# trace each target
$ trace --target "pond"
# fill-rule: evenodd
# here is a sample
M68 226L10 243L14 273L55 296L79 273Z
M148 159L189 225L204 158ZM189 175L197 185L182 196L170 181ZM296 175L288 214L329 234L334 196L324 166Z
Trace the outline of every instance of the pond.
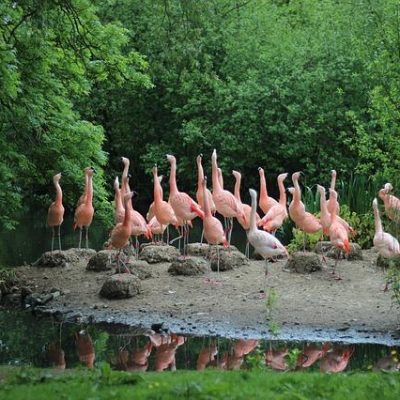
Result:
M306 368L311 371L321 370L334 372L342 369L348 371L367 371L378 368L388 369L398 367L397 355L400 350L398 346L386 346L375 344L318 343L256 339L237 339L218 337L174 334L154 325L153 330L112 324L86 324L47 317L37 318L30 312L2 311L0 315L0 364L37 367L74 368L82 365L90 368L105 362L109 363L114 369L147 371L173 369L173 370L214 368L219 369L240 369L271 368L277 370L296 370Z

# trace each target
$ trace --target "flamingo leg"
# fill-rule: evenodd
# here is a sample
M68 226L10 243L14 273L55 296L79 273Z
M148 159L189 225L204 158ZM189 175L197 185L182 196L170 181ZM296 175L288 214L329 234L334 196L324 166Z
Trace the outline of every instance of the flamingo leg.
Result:
M60 252L62 250L61 246L60 229L61 225L59 225L58 228L58 232L57 236L58 235L59 248Z
M167 244L169 244L169 225L167 225Z
M89 226L86 226L85 234L86 246L87 250L89 248L88 243L89 243L88 240L88 234Z
M55 234L54 227L52 227L52 235L51 248L51 252L53 252L54 246L54 238Z
M229 217L231 218L228 218L228 224L229 228L228 233L228 242L230 246L231 240L231 236L233 228L233 217Z
M80 250L81 246L82 236L82 231L83 227L80 227L79 243L78 249L79 248Z
M250 241L246 240L245 255L249 260L249 242Z
M203 244L204 234L204 229L203 227L201 235L201 239L200 243Z
M217 243L216 247L217 251L217 272L219 278L220 275L220 270L219 272L220 262L219 246Z
M135 236L135 259L138 260L139 256L139 243L138 238L139 237Z

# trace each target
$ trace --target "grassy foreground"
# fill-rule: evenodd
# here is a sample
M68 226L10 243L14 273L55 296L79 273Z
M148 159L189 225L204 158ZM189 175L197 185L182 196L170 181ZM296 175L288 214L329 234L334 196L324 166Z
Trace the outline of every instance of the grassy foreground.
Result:
M173 399L251 399L262 398L285 399L353 399L400 399L400 375L395 373L346 373L333 375L316 373L278 373L267 371L239 371L225 372L209 370L204 372L188 371L157 373L152 372L141 374L111 371L107 366L94 371L74 370L59 372L44 370L9 368L0 369L0 396L1 400L58 399Z

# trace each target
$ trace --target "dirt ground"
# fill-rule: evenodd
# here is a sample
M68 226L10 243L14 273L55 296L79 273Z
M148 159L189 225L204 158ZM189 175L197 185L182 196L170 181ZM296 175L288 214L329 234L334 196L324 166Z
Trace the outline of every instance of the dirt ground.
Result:
M335 280L330 273L334 260L328 258L328 265L321 271L306 275L285 271L286 260L268 264L269 274L265 276L265 261L251 261L250 265L220 273L220 285L213 282L218 279L217 272L195 277L172 276L167 272L169 264L164 263L149 265L154 277L142 281L142 291L138 296L122 300L109 300L99 297L99 291L104 281L113 271L93 272L85 270L86 262L63 268L20 267L19 270L27 284L37 292L48 291L52 288L59 288L65 293L47 305L54 311L59 310L65 312L78 311L83 317L91 320L147 326L155 322L162 322L172 330L184 333L221 334L228 336L268 336L272 321L279 326L279 338L310 339L310 335L315 339L328 339L327 335L336 340L351 340L360 335L368 339L378 338L385 336L399 344L400 312L392 303L390 291L384 293L385 274L376 264L377 255L373 250L363 251L364 261L341 261L337 268L343 280ZM267 312L266 301L271 288L276 291L277 300L271 311Z

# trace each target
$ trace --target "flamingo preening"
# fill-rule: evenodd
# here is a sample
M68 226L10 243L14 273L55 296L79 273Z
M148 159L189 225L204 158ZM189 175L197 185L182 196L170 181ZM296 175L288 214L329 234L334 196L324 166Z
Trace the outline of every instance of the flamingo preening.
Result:
M58 227L57 234L58 238L59 250L61 251L60 227L63 221L64 212L64 208L62 202L62 190L59 182L61 178L61 172L53 176L53 182L56 192L56 197L54 202L49 206L47 218L47 225L52 228L52 235L51 250L53 253L54 245L55 227Z

